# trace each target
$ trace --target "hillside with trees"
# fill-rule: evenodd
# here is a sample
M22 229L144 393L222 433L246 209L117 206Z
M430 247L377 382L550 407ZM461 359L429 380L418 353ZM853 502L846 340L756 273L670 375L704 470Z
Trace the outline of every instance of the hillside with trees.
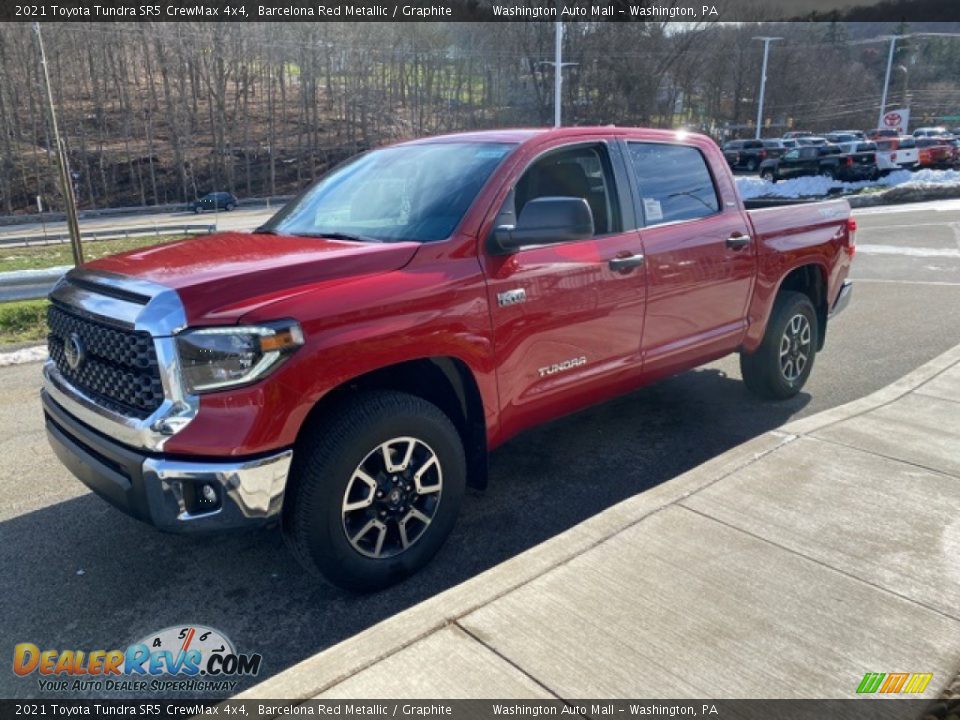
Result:
M548 124L552 121L552 82L553 27L551 23L136 23L44 24L43 31L61 130L66 139L80 208L184 202L217 188L245 197L293 193L349 155L392 140L465 129ZM886 32L923 30L880 24L792 23L774 26L646 23L568 23L564 60L576 64L565 70L564 121L570 124L614 124L695 128L720 137L752 134L763 46L751 37L770 33L785 38L771 48L765 114L766 134L776 136L788 129L866 128L876 123L888 45L876 38ZM57 208L55 161L35 35L28 23L5 23L0 32L0 212L31 212L38 194ZM918 37L901 41L895 61L889 105L911 101L916 124L960 113L960 37Z

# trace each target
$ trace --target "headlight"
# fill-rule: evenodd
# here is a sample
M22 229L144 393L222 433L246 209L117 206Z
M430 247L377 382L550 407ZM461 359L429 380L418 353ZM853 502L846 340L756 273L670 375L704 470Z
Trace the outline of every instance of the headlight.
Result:
M176 339L184 388L188 393L201 393L251 383L268 373L304 342L302 330L296 322L284 322L270 325L203 328L183 332Z

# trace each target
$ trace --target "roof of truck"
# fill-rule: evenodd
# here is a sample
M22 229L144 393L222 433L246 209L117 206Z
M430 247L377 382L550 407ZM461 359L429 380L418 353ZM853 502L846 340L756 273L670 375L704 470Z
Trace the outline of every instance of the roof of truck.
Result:
M581 135L609 135L622 134L648 137L652 139L673 139L680 135L684 137L703 137L699 133L678 129L657 129L607 125L602 126L566 126L558 128L521 128L475 131L424 137L407 141L400 144L411 144L445 142L497 142L522 143L537 138L546 138L551 136L566 137Z

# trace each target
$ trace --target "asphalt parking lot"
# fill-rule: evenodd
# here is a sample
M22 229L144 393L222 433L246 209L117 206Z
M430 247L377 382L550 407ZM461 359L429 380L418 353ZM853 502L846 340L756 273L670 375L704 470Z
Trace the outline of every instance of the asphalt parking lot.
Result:
M430 568L401 585L375 595L359 597L323 586L304 576L285 550L276 530L214 538L165 536L126 517L86 491L55 460L46 445L38 400L39 364L0 369L0 562L5 574L0 591L1 648L28 641L45 648L118 648L166 626L195 622L222 630L242 652L260 652L265 660L259 680L538 543L616 503L671 478L740 443L789 420L847 402L880 388L956 344L960 338L960 201L859 211L858 251L852 276L857 282L851 306L832 325L805 392L787 403L764 403L753 398L740 383L736 358L728 358L522 435L494 453L489 491L467 497L459 526ZM35 678L22 679L0 672L0 696L12 697L40 696Z

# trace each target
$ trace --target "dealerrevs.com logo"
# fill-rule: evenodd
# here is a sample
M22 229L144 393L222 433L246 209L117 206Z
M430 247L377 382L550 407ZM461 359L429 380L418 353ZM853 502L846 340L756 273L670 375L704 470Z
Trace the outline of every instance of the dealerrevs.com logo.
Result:
M262 657L259 653L245 654L237 653L231 641L218 630L200 625L190 625L166 628L122 649L101 650L41 649L35 644L27 642L17 644L14 649L13 672L22 677L36 676L40 691L57 692L75 692L79 691L134 692L182 691L191 692L232 692L238 684L238 677L255 676L259 673Z

